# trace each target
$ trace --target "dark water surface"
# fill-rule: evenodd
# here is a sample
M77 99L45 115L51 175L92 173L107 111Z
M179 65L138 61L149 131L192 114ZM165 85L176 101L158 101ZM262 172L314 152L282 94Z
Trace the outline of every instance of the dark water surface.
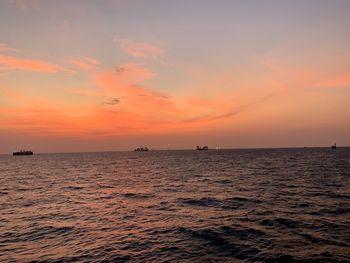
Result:
M121 152L103 153L47 154L16 157L5 155L0 156L0 262L166 262L350 262L350 148L328 149L308 149L189 151Z

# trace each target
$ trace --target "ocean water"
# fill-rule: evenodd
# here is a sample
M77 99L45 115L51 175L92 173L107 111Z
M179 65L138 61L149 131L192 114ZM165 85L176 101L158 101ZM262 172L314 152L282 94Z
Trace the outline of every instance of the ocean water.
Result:
M39 154L32 156L20 156L0 155L0 262L350 262L350 148L339 148L335 150L323 148L298 149L179 151L119 152L60 154Z

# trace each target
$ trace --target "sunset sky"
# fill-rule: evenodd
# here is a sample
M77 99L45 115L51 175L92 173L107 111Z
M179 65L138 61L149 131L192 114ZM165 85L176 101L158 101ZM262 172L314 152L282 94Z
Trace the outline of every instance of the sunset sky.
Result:
M1 0L0 5L0 154L22 149L30 149L36 152L53 152L127 150L143 145L156 149L174 149L193 148L197 145L219 146L228 148L329 146L335 142L339 145L350 145L350 1L289 1L179 0L119 0L83 1L23 0L13 1Z

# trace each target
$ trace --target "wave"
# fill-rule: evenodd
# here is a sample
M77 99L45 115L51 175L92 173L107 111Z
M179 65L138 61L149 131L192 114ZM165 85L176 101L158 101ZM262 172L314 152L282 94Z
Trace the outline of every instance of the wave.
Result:
M29 242L42 240L46 240L52 238L58 238L66 236L74 233L75 234L81 230L74 227L64 226L60 227L54 226L43 226L41 227L36 227L25 229L27 230L23 232L17 231L8 231L0 235L0 242L2 243L25 242Z
M302 222L291 219L283 218L275 218L273 219L264 219L260 221L260 224L265 226L272 227L279 227L296 228L307 227L308 225Z
M259 230L251 228L224 226L213 228L201 228L197 229L182 227L177 228L176 232L185 237L186 241L188 236L191 239L186 242L191 242L193 247L199 247L203 250L202 252L204 255L208 251L212 251L226 257L241 259L257 259L261 251L255 246L246 242L245 240L254 239L261 240L265 237L265 233Z
M62 188L65 190L80 190L84 188L83 186L67 186Z
M198 262L350 262L349 199L350 148L333 152L322 149L307 150L228 150L199 153L195 151L180 151L154 152L150 155L137 156L132 153L106 153L41 155L28 159L19 167L18 159L10 158L0 162L0 182L0 262Z
M133 199L147 199L155 197L155 195L150 193L139 193L130 192L126 193L123 193L122 196L126 198Z
M221 199L209 197L203 197L201 198L179 198L178 197L177 202L184 204L193 206L206 207L211 207L225 209L231 210L232 209L236 209L247 206L256 205L261 203L261 201L256 199L251 199L243 197L233 197Z

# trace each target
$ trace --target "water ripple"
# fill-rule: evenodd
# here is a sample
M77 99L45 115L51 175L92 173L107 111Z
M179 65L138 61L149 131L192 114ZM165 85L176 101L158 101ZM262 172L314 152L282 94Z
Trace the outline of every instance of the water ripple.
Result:
M340 148L336 150L307 148L303 149L192 151L151 151L147 153L121 152L65 154L41 154L20 158L0 155L0 262L206 262L350 262L350 148Z

